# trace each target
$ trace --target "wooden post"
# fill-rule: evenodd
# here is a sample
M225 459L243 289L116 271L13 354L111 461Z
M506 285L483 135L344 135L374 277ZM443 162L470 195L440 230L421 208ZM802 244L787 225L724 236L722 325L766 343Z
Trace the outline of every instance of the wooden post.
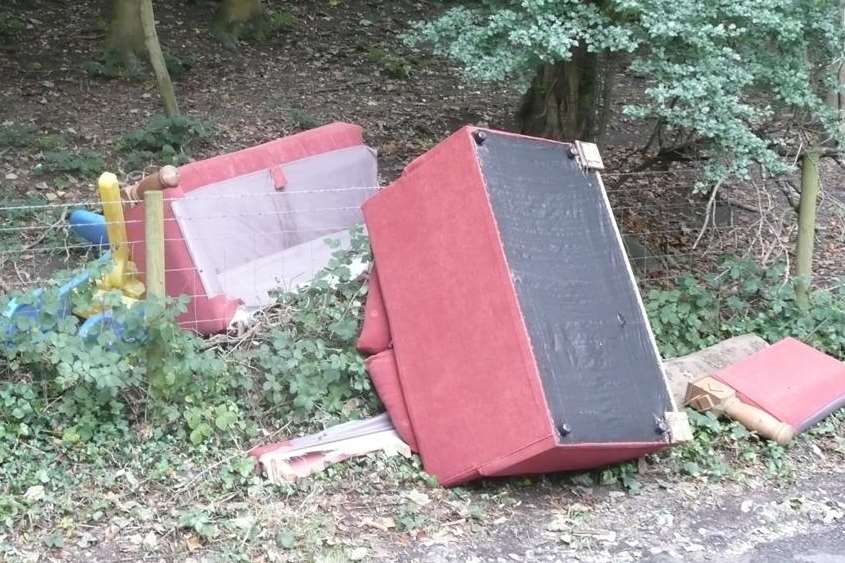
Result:
M812 266L815 232L817 199L820 185L819 170L819 161L820 157L818 149L810 148L802 157L801 193L799 206L797 256L797 268L796 301L799 307L804 310L809 308L809 299L812 274Z
M144 34L144 38L150 61L157 79L161 96L165 107L165 113L171 117L180 114L172 82L164 58L156 31L152 0L142 0L140 6L140 18Z
M145 216L145 282L148 297L163 299L166 295L165 286L164 232L163 192L156 190L152 190L144 192Z

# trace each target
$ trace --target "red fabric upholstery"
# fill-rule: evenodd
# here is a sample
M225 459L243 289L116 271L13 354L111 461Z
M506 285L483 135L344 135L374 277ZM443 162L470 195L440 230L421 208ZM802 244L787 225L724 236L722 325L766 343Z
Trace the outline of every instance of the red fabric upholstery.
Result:
M655 432L655 440L641 443L561 443L552 422L537 366L477 157L471 128L463 128L413 162L396 182L366 202L363 208L378 271L378 290L371 294L373 310L380 310L380 300L389 319L389 330L396 359L397 381L424 467L446 487L486 475L504 475L589 468L633 458L666 447L666 441ZM382 368L380 354L368 360L368 367L392 418L401 410L395 389L380 388L390 378L374 373ZM372 327L365 327L368 332L363 348L371 350L384 344L369 336ZM397 414L394 423L403 424L405 418Z
M412 451L418 451L415 435L409 418L399 377L393 350L387 349L366 359L366 366L375 388L398 434L410 447Z
M798 431L802 431L833 411L845 405L845 364L793 338L786 338L719 372L715 377L735 389L742 400L757 406Z
M373 268L369 276L367 301L365 307L363 325L357 343L357 348L362 354L367 355L377 354L387 349L390 345L391 336L389 323L385 309L376 267Z

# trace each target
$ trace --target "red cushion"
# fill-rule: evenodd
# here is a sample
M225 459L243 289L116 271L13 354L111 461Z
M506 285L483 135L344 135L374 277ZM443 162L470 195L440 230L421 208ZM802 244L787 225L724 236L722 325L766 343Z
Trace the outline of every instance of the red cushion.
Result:
M735 389L743 400L764 410L779 420L790 425L798 432L803 431L834 411L845 406L845 364L793 338L786 338L717 373L715 377Z
M366 366L376 390L398 434L410 447L412 451L418 451L414 432L409 418L405 401L398 375L398 371L393 349L387 349L366 359Z
M357 343L357 349L363 354L368 355L377 354L389 348L391 340L390 327L383 300L378 275L374 266L369 276L369 290L365 308L363 325Z

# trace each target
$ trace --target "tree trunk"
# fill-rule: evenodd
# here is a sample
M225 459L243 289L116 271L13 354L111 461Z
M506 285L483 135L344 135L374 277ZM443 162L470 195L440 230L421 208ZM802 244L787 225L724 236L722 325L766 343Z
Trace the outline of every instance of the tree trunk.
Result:
M144 35L140 17L140 6L141 0L113 0L111 8L111 21L105 47L116 50L121 56L128 69L137 65L139 56L143 55L145 51Z
M601 143L604 133L612 88L609 55L590 53L584 48L573 49L571 60L541 65L528 91L523 97L522 104L517 116L522 133L560 140L581 140Z
M224 38L233 39L237 39L244 25L260 17L264 12L261 0L223 0L214 18L212 29L214 33Z
M801 309L807 310L810 302L809 298L812 273L812 266L816 219L816 207L820 184L819 165L820 156L818 150L814 148L807 151L802 158L801 192L799 208L797 255L797 263L796 272L798 279L796 285L796 301Z
M144 35L144 39L151 65L155 73L166 114L171 117L180 114L173 86L160 45L155 26L155 19L151 0L142 0L139 11Z

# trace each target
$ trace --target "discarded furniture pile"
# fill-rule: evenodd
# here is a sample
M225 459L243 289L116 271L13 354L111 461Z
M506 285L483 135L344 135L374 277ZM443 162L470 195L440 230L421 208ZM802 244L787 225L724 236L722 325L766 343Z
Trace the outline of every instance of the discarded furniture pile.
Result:
M360 126L336 123L247 149L163 171L126 191L122 203L115 178L101 181L105 218L82 211L71 220L77 233L98 245L109 243L115 272L128 296L137 300L141 277L149 273L151 208L139 200L144 193L159 193L161 209L162 294L189 297L188 311L178 319L185 328L209 335L273 302L272 292L309 283L336 251L327 241L349 242L349 228L365 221L373 252L365 316L357 346L388 414L251 450L272 480L292 480L322 469L326 464L377 450L419 453L426 469L446 487L484 477L594 468L636 458L692 438L682 405L730 416L764 437L784 443L845 403L845 365L791 338L771 346L751 335L662 364L600 174L604 166L594 144L558 142L466 126L411 163L394 183L379 190L376 153L364 144Z
M662 365L600 176L601 158L591 145L569 144L468 127L457 132L410 164L398 180L362 204L374 257L363 326L358 343L374 385L399 436L422 457L425 468L447 487L480 477L592 468L642 456L692 437L679 405L732 417L763 437L783 443L836 409L845 406L845 365L791 338L770 346L754 335L736 338L704 351ZM272 448L255 455L278 479L278 461L267 457ZM326 441L326 457L344 449L342 441ZM368 443L371 450L381 449L376 438ZM350 446L348 455L364 453Z

